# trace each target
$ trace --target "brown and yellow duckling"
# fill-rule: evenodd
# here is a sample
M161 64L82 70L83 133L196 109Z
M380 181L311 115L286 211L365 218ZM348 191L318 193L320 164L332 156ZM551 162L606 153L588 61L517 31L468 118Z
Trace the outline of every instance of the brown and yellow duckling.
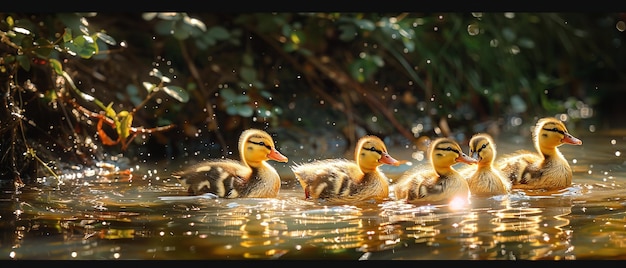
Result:
M248 129L241 133L238 144L241 161L229 159L213 159L198 163L184 170L171 174L180 181L190 194L195 195L206 193L211 193L223 198L240 198L244 197L257 198L273 198L277 196L281 186L281 180L276 170L265 161L272 160L280 162L288 162L287 158L276 149L272 138L267 132L257 129Z
M562 144L581 145L582 141L568 133L567 129L563 122L555 118L549 117L538 120L532 135L535 147L538 152L535 153L524 150L520 150L501 159L497 164L503 175L511 180L513 189L534 189L557 190L571 186L573 173L570 165L558 149Z
M355 160L339 159L326 159L292 166L292 170L299 181L305 193L305 199L320 199L333 202L354 202L372 199L378 201L387 200L389 193L389 179L377 168L383 164L396 165L403 163L390 156L384 143L379 137L368 135L359 139L355 148Z
M487 196L502 195L510 193L511 189L511 184L510 180L502 175L498 169L494 168L493 164L496 156L496 145L493 139L489 134L483 133L479 133L472 136L469 143L470 156L478 161L475 169L472 169L473 173L469 176L467 180L471 195L476 196Z
M428 152L431 168L429 169L415 168L404 173L393 186L395 196L397 200L405 200L409 203L448 203L456 198L462 198L466 203L470 193L467 181L462 175L453 168L453 165L459 162L469 164L475 164L477 161L464 153L458 143L452 139L448 138L437 138L430 143Z

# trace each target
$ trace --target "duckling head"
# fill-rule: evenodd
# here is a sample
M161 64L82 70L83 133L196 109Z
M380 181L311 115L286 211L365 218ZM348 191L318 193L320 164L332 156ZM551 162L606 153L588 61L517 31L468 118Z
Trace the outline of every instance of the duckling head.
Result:
M355 148L355 159L361 168L364 173L372 172L379 166L383 164L395 165L396 166L402 163L390 156L384 143L379 137L368 135L361 138L358 142Z
M474 134L470 140L469 145L470 156L478 161L478 166L487 166L492 165L495 158L496 152L496 147L495 143L490 135L485 133Z
M458 162L462 162L468 164L473 164L477 163L477 160L470 157L463 152L459 144L455 141L449 138L438 138L432 142L429 147L429 152L431 163L436 170L449 169L453 165Z
M243 132L240 137L239 144L240 155L248 165L255 167L260 165L267 160L272 160L280 162L287 162L288 158L279 152L275 147L273 139L267 132L257 129L248 129Z
M563 144L580 145L582 144L582 141L568 133L568 131L563 122L555 118L550 117L540 119L537 123L535 129L533 133L533 137L535 140L535 145L539 151L543 152L551 150Z

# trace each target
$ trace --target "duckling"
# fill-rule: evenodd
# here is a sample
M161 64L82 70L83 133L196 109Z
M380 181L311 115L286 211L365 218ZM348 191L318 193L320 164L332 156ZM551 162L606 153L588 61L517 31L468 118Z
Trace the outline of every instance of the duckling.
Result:
M184 170L173 173L172 176L178 179L192 196L207 193L211 193L223 198L241 198L245 197L256 198L273 198L277 196L281 186L280 177L276 170L265 161L274 160L280 162L287 162L288 158L279 152L275 147L273 139L267 132L257 129L247 129L241 133L238 144L241 161L230 159L213 159L195 164Z
M469 143L470 156L478 161L476 168L467 180L471 195L480 196L488 196L508 194L511 190L511 184L510 180L503 176L498 169L493 167L493 163L496 156L496 145L493 139L489 134L483 133L479 133L472 136Z
M547 117L539 119L536 124L532 136L537 153L530 152L525 150L520 150L501 159L497 164L503 175L511 180L513 189L534 189L557 190L565 188L570 186L572 182L572 170L568 162L557 148L563 144L581 145L582 141L568 133L567 129L563 122L553 117Z
M373 199L377 201L381 201L389 197L389 179L377 168L383 164L396 165L403 163L389 155L384 142L378 137L371 135L367 135L358 139L354 154L355 160L339 159L326 159L292 166L292 170L304 190L305 199L321 199L332 202L353 202Z
M459 174L452 166L459 162L467 164L475 164L477 161L464 153L458 143L452 139L448 138L437 138L430 143L428 153L432 169L423 169L417 168L406 172L399 177L397 182L394 186L394 193L397 200L405 200L409 203L447 203L458 197L465 199L469 198L470 191L466 179Z

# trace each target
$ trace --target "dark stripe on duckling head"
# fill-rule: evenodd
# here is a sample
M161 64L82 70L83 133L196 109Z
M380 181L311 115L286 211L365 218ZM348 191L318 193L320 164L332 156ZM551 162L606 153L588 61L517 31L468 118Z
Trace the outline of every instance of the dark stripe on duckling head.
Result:
M266 145L263 141L259 142L254 142L250 140L248 140L248 142L256 145L263 146L269 150L273 149L272 148L270 145Z
M363 150L365 150L375 152L379 154L380 155L382 155L383 151L382 153L382 150L380 150L376 149L373 145L371 148L363 148Z
M566 132L557 128L558 127L550 128L546 128L545 125L542 129L547 131L556 132L557 132L563 135L566 135Z
M454 152L460 155L461 154L459 150L454 148L451 147L453 146L443 147L438 147L441 145L446 144L444 143L440 144L438 144L436 148L435 146L435 150L450 151Z

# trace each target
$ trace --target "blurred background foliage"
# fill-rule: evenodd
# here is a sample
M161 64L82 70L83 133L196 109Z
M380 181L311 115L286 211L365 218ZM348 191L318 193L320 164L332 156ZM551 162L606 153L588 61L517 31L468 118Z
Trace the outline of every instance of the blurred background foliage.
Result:
M380 135L390 144L419 143L421 137L450 136L462 141L475 132L488 132L496 136L505 131L516 131L534 123L539 116L558 116L573 127L614 127L615 109L625 109L615 97L624 93L624 13L383 13L209 13L177 12L173 13L70 13L22 14L0 13L0 87L3 93L0 133L2 137L0 179L32 178L39 172L55 172L125 156L134 161L182 157L217 157L215 151L227 157L234 153L238 135L244 128L259 127L276 134L283 151L310 154L320 157L344 150L366 133Z

